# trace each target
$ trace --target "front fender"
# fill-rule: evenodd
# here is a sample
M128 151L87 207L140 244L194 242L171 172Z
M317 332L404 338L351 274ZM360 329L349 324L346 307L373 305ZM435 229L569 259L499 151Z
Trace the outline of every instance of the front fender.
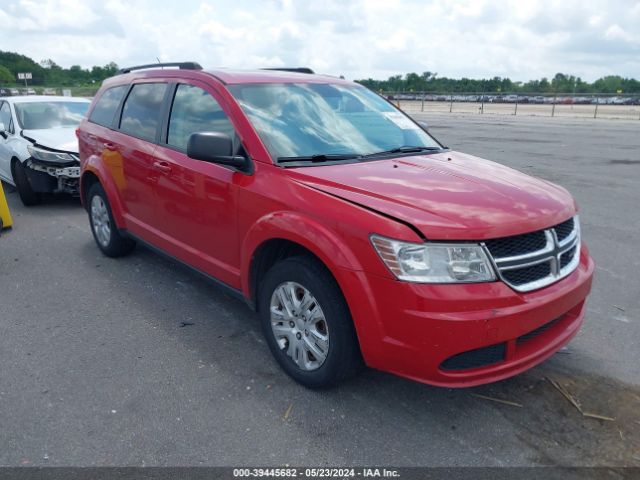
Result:
M262 243L270 240L279 239L287 240L301 245L318 257L337 279L337 269L362 270L362 266L350 247L331 230L316 220L296 212L279 211L267 214L254 223L244 238L241 250L241 283L243 292L248 299L251 295L250 276L251 263L254 254Z
M374 358L384 335L384 330L374 303L374 296L361 263L354 251L358 243L350 245L333 231L314 219L295 212L280 211L266 215L253 225L243 241L241 263L241 284L245 298L252 298L250 275L251 263L255 252L266 241L277 239L284 239L301 245L318 257L331 272L343 294L351 312L358 338L362 355L367 363Z

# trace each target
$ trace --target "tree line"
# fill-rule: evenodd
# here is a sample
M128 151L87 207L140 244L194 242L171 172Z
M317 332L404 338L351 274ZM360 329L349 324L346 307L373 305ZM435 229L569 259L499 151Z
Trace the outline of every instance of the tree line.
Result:
M444 77L439 77L434 73L426 71L421 74L413 73L392 76L385 80L364 79L357 82L375 91L396 92L422 92L445 93L480 92L491 93L506 92L513 93L606 93L610 94L623 93L640 93L640 80L613 75L600 78L591 83L584 81L579 77L558 73L550 80L545 77L539 80L531 80L527 82L513 81L508 78L494 77L490 79L472 79L468 78L456 79Z
M584 81L579 77L558 73L551 79L544 78L525 82L513 81L508 78L494 77L490 79L479 79L438 77L436 73L427 71L421 74L413 73L391 76L387 80L365 79L356 81L372 90L390 92L432 92L436 93L479 92L494 93L500 92L527 93L606 93L610 94L621 93L640 93L640 80L613 75L600 78L591 83ZM102 82L106 78L114 75L118 70L118 65L114 61L102 66L94 66L89 69L76 65L66 68L61 67L49 58L38 62L24 55L0 50L0 84L5 86L23 83L17 79L17 74L23 72L31 72L33 77L29 84L39 86L84 86Z
M20 84L24 81L17 79L17 74L28 72L32 73L32 79L28 81L30 85L43 86L83 86L101 82L105 79L115 74L118 70L118 66L114 61L102 66L94 66L88 70L78 65L74 65L69 68L64 68L58 65L52 59L47 59L37 62L27 56L12 52L0 51L0 85L8 86L15 84Z

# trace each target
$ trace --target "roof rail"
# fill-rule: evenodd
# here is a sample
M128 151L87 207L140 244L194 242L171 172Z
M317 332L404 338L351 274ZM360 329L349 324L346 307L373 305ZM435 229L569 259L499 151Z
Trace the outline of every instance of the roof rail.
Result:
M117 73L122 74L128 73L135 70L150 69L154 68L175 67L186 70L202 70L202 66L196 62L174 62L170 63L160 63L150 64L128 67L120 69Z
M280 67L276 68L262 68L262 70L281 71L289 72L302 73L309 74L313 74L315 73L311 68L305 67L294 67L290 68L286 67Z

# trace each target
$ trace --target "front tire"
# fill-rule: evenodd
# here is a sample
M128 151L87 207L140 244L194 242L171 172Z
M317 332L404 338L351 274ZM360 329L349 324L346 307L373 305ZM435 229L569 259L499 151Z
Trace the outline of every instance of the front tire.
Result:
M309 256L297 256L288 258L274 265L266 274L259 291L259 313L264 335L272 353L283 370L297 382L309 388L325 388L333 386L356 375L363 365L356 334L348 306L336 281L323 264Z
M92 232L97 245L104 254L109 257L120 257L128 254L135 248L135 241L120 234L115 223L106 193L103 188L98 182L91 186L87 195L89 218Z
M19 161L14 161L12 171L13 179L20 198L24 206L33 206L39 204L41 201L41 196L39 193L34 191L29 181L26 171L26 167Z

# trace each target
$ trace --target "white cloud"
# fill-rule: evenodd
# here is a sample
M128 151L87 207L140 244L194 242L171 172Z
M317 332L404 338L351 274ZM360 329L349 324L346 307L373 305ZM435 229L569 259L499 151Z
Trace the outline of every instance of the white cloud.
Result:
M634 37L628 33L622 28L617 24L613 24L606 30L604 34L605 38L631 43L633 42Z
M509 0L497 3L486 0L367 0L310 2L295 0L248 0L222 1L186 0L139 0L4 0L0 13L0 48L26 54L36 60L50 58L65 66L76 64L88 67L114 61L121 65L174 60L195 60L209 67L220 66L247 68L270 66L308 66L331 74L343 74L350 78L383 78L396 73L431 71L443 76L489 77L504 76L517 80L552 76L559 71L580 76L589 80L608 74L640 77L640 3L623 0L555 0L548 2Z

